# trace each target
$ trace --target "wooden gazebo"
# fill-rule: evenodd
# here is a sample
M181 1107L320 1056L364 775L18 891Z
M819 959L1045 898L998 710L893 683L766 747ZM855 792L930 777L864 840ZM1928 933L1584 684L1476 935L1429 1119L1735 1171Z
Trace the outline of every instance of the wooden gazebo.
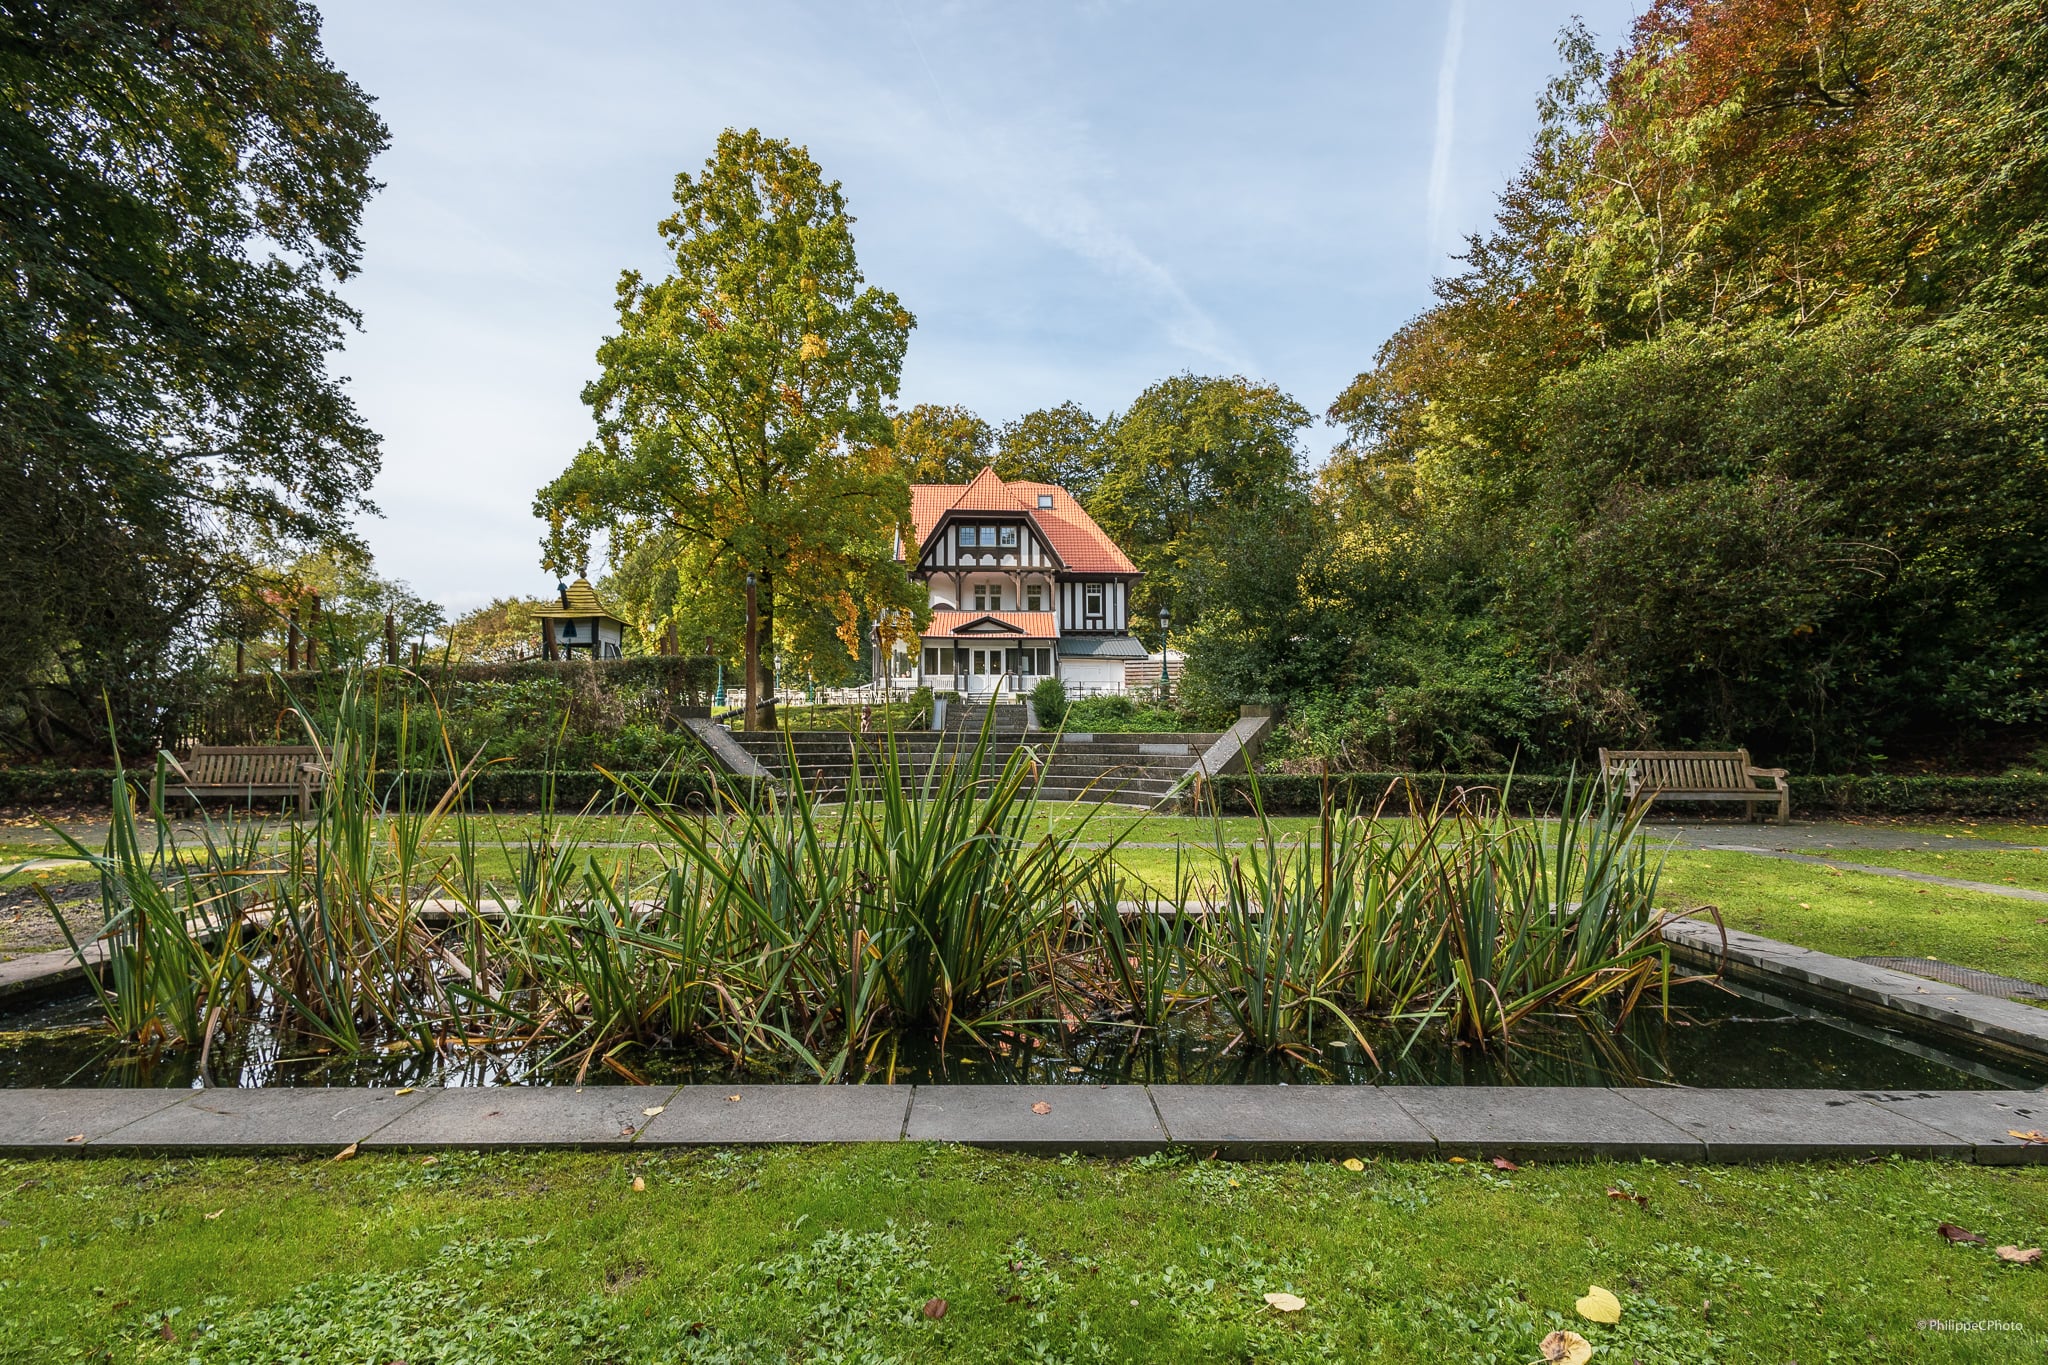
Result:
M581 656L599 660L621 657L625 622L607 611L586 578L580 577L572 583L558 585L558 605L535 611L541 625L543 658L551 660Z

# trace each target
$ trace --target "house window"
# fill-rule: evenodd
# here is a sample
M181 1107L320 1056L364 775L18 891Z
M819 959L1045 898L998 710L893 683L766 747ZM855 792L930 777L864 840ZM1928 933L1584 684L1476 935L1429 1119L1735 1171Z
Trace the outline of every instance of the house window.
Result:
M982 611L1002 611L1002 591L1000 585L977 584L975 588L975 609Z
M1051 652L1050 648L1041 648L1036 651L1037 657L1037 672L1042 675L1050 675L1052 671Z
M938 647L926 646L924 652L924 672L928 675L936 675L940 673L939 652Z
M1042 587L1034 583L1025 586L1024 610L1036 612L1043 610Z
M1037 506L1039 510L1051 510L1054 505L1054 497L1050 494L1039 494L1037 497Z
M1084 590L1084 616L1091 619L1100 618L1104 615L1105 588L1099 584L1088 584Z
M987 652L980 649L971 650L973 657L973 672L977 675L983 675L987 674L986 658Z
M986 547L994 547L997 543L997 529L993 526L981 526L979 538L980 545Z
M1007 525L999 528L1000 546L1015 548L1018 543L1018 528L1013 525Z
M976 528L969 526L961 526L959 530L959 545L964 548L973 548L976 544Z

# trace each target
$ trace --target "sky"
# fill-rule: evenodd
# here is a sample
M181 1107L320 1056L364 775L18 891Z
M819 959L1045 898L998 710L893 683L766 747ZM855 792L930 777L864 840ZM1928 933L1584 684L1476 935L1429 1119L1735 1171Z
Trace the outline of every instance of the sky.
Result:
M1320 413L1413 314L1524 159L1559 27L1578 14L1612 50L1642 0L1461 0L1224 4L1195 0L846 0L584 4L319 0L329 56L375 99L392 135L364 221L362 270L342 288L364 322L334 363L384 447L375 516L360 523L380 568L457 614L498 597L549 592L531 500L594 432L580 394L613 321L620 270L663 271L656 223L669 212L675 175L700 169L723 127L753 127L800 144L845 188L863 274L916 315L899 402L963 403L993 423L1071 399L1106 417L1156 380L1185 371L1266 380ZM1320 461L1334 437L1325 428L1308 433L1309 458Z

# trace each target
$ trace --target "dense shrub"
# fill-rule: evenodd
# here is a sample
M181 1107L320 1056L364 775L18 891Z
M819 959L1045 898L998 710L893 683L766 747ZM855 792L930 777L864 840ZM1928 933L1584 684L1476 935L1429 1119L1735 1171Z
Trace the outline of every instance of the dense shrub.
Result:
M1063 679L1049 676L1040 680L1031 691L1030 698L1040 726L1048 728L1059 728L1063 723L1070 708Z

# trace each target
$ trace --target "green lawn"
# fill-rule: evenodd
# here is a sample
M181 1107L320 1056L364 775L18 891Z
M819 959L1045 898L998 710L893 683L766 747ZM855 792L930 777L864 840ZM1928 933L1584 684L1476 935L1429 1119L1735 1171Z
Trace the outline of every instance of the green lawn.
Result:
M1930 850L1845 850L1833 855L1846 862L1901 869L1993 884L2004 884L2048 891L2048 851L1976 850L1961 844L1952 849Z
M2048 1171L1903 1162L1723 1168L1614 1164L1500 1170L1441 1162L1229 1165L1188 1159L1037 1159L926 1145L631 1156L498 1154L415 1158L12 1161L0 1167L0 1361L702 1362L783 1361L1250 1361L1529 1362L1550 1329L1578 1329L1606 1360L1654 1365L1805 1361L2003 1362L2038 1358L2048 1342L2047 1270L2001 1264L1989 1247L2048 1242ZM1596 1283L1621 1299L1618 1328L1579 1320L1573 1303ZM2018 1331L1928 1332L1926 1319L2015 1325ZM1946 1221L1984 1235L1990 1246L1950 1245L1935 1232ZM1295 1293L1308 1307L1284 1317L1265 1305L1266 1292Z
M1875 874L1832 871L1827 868L1723 852L1673 852L1665 863L1662 903L1675 910L1710 904L1719 907L1728 925L1841 956L1926 956L2037 981L2048 979L2048 905L1975 892L1920 885ZM1991 857L2029 858L2041 855L2011 854Z

